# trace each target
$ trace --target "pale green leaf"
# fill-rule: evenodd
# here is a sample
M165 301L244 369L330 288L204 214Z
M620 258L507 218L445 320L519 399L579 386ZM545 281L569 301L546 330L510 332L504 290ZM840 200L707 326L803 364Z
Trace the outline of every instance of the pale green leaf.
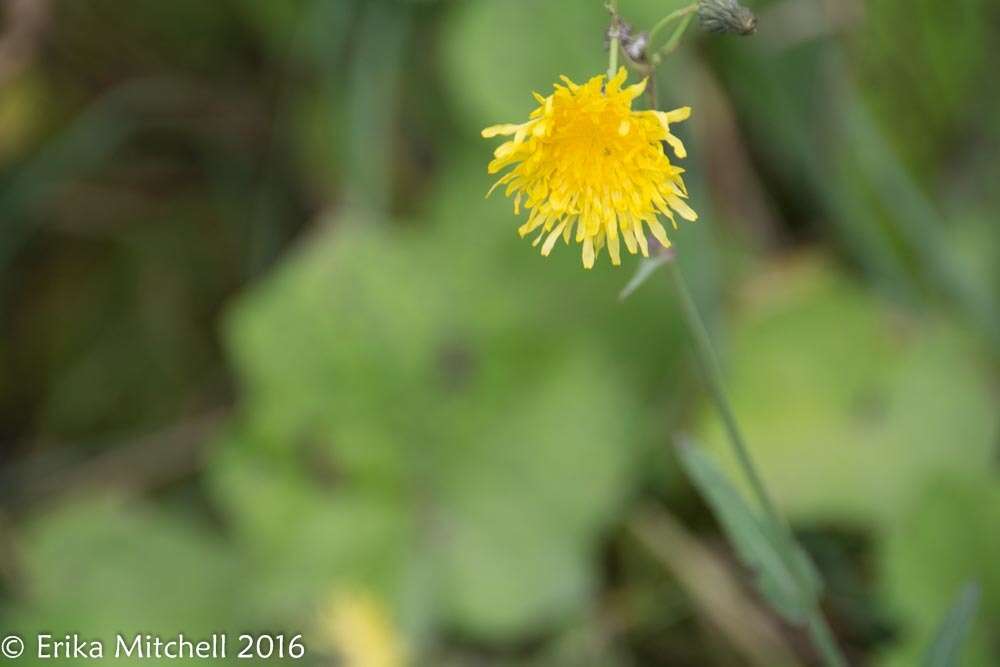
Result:
M751 509L713 461L697 447L683 442L678 448L680 459L689 477L702 494L743 562L755 573L758 589L782 616L792 622L802 622L815 602L821 588L819 576L809 558L799 546L781 534L783 529ZM791 565L784 553L791 551Z
M613 518L629 484L635 421L628 390L617 368L592 340L554 337L536 315L538 303L512 282L483 279L484 266L462 261L446 247L395 231L346 224L323 231L235 306L228 321L229 344L241 378L243 402L239 423L221 446L211 470L211 483L231 522L261 562L265 573L258 586L266 606L280 603L282 586L293 586L299 601L322 595L340 582L362 582L402 606L412 562L431 564L420 576L432 581L433 600L425 604L423 621L498 641L559 623L579 609L596 586L591 560L599 536ZM300 571L309 572L310 592L293 580Z
M671 260L671 256L666 254L662 254L655 257L641 260L633 276L619 295L619 300L624 301L630 296L664 265Z

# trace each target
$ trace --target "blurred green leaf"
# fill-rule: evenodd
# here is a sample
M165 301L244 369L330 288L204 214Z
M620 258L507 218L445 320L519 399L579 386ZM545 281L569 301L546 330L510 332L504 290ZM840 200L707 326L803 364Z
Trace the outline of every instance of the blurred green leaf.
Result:
M629 393L601 352L586 341L545 340L531 320L531 301L514 301L515 286L473 279L463 272L476 267L440 258L451 248L400 232L393 233L346 223L322 232L237 305L228 321L228 337L243 385L242 419L225 442L213 467L214 489L246 541L279 581L300 574L303 558L314 564L309 584L317 594L342 581L364 580L398 602L410 561L434 563L433 588L440 622L495 640L561 620L580 607L593 586L588 554L626 492L632 457L628 447L632 409L623 398Z
M734 320L730 348L723 358L733 404L769 489L794 520L846 522L877 527L895 520L931 475L946 472L974 479L993 462L996 437L995 400L981 364L961 332L939 320L919 322L893 312L817 258L802 257L798 262L779 267L747 286L742 308ZM710 407L704 408L705 439L714 451L726 452L722 430ZM727 470L737 469L728 453L723 454Z
M2 610L3 627L32 637L43 630L58 638L75 632L85 639L98 638L106 644L104 661L65 659L58 662L68 665L121 663L113 655L115 633L151 632L167 637L181 633L193 638L235 628L251 620L240 606L242 580L239 560L221 541L178 517L143 507L125 507L121 502L109 499L85 501L49 514L28 524L20 542L22 598L16 608ZM180 659L171 664L194 665L204 661ZM35 663L31 656L23 664Z
M782 528L750 508L740 494L711 459L696 446L685 442L676 448L681 461L689 477L704 497L744 564L755 573L757 586L761 593L782 616L792 623L802 623L815 604L822 586L818 573L808 556L798 545L791 543L781 535ZM794 572L782 552L789 549L794 553Z
M381 592L392 589L406 573L400 571L399 554L408 541L410 525L400 505L358 489L324 489L310 482L309 471L252 451L253 436L243 433L230 433L221 443L222 447L209 472L224 513L234 528L235 536L256 573L254 581L247 583L244 604L258 614L300 623L308 620L325 595L331 594L334 582L348 582Z
M929 649L924 663L925 667L956 667L960 664L960 657L963 643L976 612L980 595L979 587L974 584L970 584L965 587L941 624L934 642Z
M1000 533L995 529L1000 523L1000 490L993 475L985 467L980 477L972 480L951 474L941 474L928 481L878 544L878 572L882 590L896 614L900 625L899 642L884 654L881 664L891 667L907 667L920 663L927 655L927 648L939 633L942 612L955 604L955 591L976 580L982 594L976 618L969 620L961 665L965 667L991 667L999 661L994 630L1000 623L1000 571L996 566L1000 559Z

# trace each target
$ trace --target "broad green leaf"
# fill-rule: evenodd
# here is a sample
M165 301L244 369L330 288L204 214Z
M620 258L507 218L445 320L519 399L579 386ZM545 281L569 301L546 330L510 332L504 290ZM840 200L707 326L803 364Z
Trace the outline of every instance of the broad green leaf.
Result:
M961 664L960 659L963 643L974 618L980 595L979 587L974 584L969 584L963 590L943 621L924 661L925 667L957 667Z
M784 529L751 509L714 462L697 447L687 443L681 443L678 449L681 462L689 477L702 494L743 562L755 573L758 589L782 616L791 622L802 623L810 609L814 607L821 588L819 576L809 558L801 548L780 532Z
M19 542L22 567L19 577L23 592L15 608L0 610L0 626L33 639L41 631L59 638L76 632L83 638L101 640L105 645L104 660L59 659L59 665L122 664L113 653L116 634L152 633L168 638L182 632L189 637L206 637L215 632L231 630L255 621L242 605L243 561L210 531L194 526L190 517L175 516L159 510L110 498L75 503L28 522ZM195 665L205 661L181 659L170 664ZM23 664L36 664L30 642L31 650Z
M793 264L780 266L747 285L722 356L727 387L737 416L764 477L780 505L797 521L836 521L875 527L894 522L932 475L946 472L974 480L993 462L997 432L994 392L973 348L959 330L938 319L915 320L896 312L818 258L805 256ZM705 405L703 438L712 451L718 452L732 478L737 469L712 406Z
M284 583L307 571L316 596L343 581L360 581L401 605L412 562L431 563L433 602L422 610L431 626L443 624L496 641L568 619L596 586L590 564L596 541L625 495L633 468L634 408L618 371L592 337L551 336L553 324L534 298L513 280L492 280L489 264L464 262L437 231L421 236L345 224L321 231L232 309L226 333L241 381L243 402L240 417L220 446L211 470L211 485L243 542L261 565L261 605L275 604ZM310 598L300 584L292 601Z

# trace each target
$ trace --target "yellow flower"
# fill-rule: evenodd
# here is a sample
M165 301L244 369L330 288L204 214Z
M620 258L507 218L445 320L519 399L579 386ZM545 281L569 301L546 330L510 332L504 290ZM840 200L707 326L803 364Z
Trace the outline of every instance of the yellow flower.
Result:
M581 243L583 264L589 270L606 244L613 264L620 265L620 237L630 253L649 255L644 223L663 247L671 245L657 214L667 216L676 228L675 212L687 220L697 220L697 215L683 200L688 196L680 168L671 164L662 142L668 143L678 158L687 156L682 142L670 132L670 124L689 118L689 106L668 112L631 110L633 101L645 91L646 81L623 88L627 75L623 67L605 86L603 74L580 86L564 76L549 97L533 94L540 105L525 124L492 126L482 131L483 138L514 135L496 150L488 172L494 174L511 165L517 165L495 184L490 192L505 184L507 197L514 195L514 212L519 215L522 202L530 212L527 222L518 230L521 237L538 230L534 245L542 244L541 253L547 257L559 237Z
M406 663L405 650L387 611L377 598L363 590L339 591L331 599L320 620L320 638L323 645L332 649L338 654L344 667L401 667Z

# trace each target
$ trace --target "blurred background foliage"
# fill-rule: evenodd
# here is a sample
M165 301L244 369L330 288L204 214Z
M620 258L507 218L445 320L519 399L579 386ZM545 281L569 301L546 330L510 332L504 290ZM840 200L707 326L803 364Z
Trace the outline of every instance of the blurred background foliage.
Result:
M0 3L0 447L0 628L108 637L116 631L199 634L252 629L305 634L308 664L392 665L808 665L816 661L799 631L780 622L756 597L707 511L680 475L670 444L682 432L725 455L719 428L694 368L668 283L657 273L624 303L617 300L634 267L581 271L577 255L562 248L544 261L517 239L509 202L485 199L489 150L478 129L523 117L560 73L581 80L603 70L606 15L598 0L172 0L6 0ZM827 580L826 609L853 665L914 665L964 582L978 580L984 597L962 665L1000 663L1000 488L997 484L1000 213L1000 94L991 82L1000 63L1000 7L987 0L776 0L757 3L760 31L748 40L691 35L658 76L664 106L693 105L695 117L684 127L692 198L703 219L674 233L680 260L713 324L733 398L766 478ZM625 18L642 28L685 3L679 0L620 0Z

